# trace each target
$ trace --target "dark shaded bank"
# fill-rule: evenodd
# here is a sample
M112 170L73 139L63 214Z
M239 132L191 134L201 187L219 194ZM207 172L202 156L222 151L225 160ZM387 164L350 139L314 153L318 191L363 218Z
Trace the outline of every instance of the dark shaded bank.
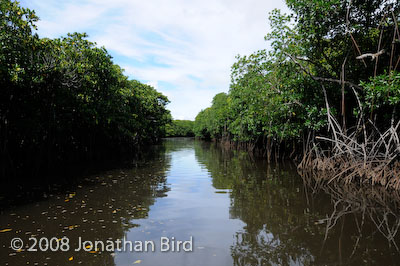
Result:
M9 180L0 187L0 210L9 208L13 206L27 204L31 202L46 200L57 195L64 194L69 191L74 191L85 182L85 177L95 175L99 173L115 169L130 169L134 167L138 167L147 163L147 161L160 157L165 153L165 145L161 145L162 139L158 144L151 144L144 146L139 150L133 153L106 155L96 160L87 160L76 163L61 164L57 167L52 168L48 173L40 175L40 178L36 178L28 173L24 176Z
M152 87L135 80L129 80L120 67L113 62L112 57L104 47L98 47L96 43L89 41L86 33L74 33L56 39L40 38L35 30L38 19L34 11L21 7L18 2L10 0L0 1L0 42L2 46L0 53L0 180L5 188L17 185L23 190L40 183L57 182L55 177L64 172L79 171L89 165L99 165L109 161L117 161L122 158L134 156L149 144L158 141L165 133L165 125L172 119L166 106L169 102L167 98Z

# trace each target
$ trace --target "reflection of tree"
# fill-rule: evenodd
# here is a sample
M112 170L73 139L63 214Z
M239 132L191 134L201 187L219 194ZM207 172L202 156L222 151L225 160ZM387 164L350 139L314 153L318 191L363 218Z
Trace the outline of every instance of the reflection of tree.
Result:
M378 232L387 240L389 247L393 247L399 253L399 240L397 235L400 225L400 216L399 212L400 202L400 193L397 191L388 191L382 187L358 186L350 184L346 185L341 183L334 182L328 183L322 178L314 178L312 173L301 172L305 185L311 196L321 191L323 191L331 196L331 201L334 207L332 214L326 218L319 221L326 224L325 240L327 238L331 229L342 219L346 216L351 214L354 218L353 219L358 233L351 256L352 257L358 248L364 233L364 227L367 220L375 226L375 233Z
M170 160L164 144L149 148L128 165L120 169L110 171L83 179L77 186L66 193L51 197L48 201L44 201L33 207L22 207L2 214L0 228L11 227L13 231L21 230L19 234L27 244L29 236L34 235L38 238L45 237L51 238L55 237L60 238L64 236L69 237L71 245L77 244L80 236L83 240L96 241L116 240L123 238L127 231L137 226L134 220L147 217L149 210L154 203L156 197L164 197L169 189L167 185L166 174L170 166ZM72 252L28 252L24 250L12 256L7 255L12 251L6 248L0 248L0 264L4 265L6 261L11 265L26 265L28 261L32 264L64 265L69 262L69 258L73 256L72 264L93 265L114 265L114 260L109 252L73 252L77 246L73 246ZM0 240L0 245L8 247L11 240L16 234L3 234Z
M171 153L175 151L179 151L187 149L193 150L193 142L194 138L186 137L188 138L182 137L179 138L167 138L163 141L161 146L165 149L165 154L169 155Z
M195 150L198 161L206 167L211 174L214 187L218 189L231 189L231 206L230 213L231 217L240 219L247 225L241 230L236 232L231 252L235 265L285 265L294 264L298 265L355 264L369 264L394 265L399 260L400 256L395 247L397 230L399 224L396 212L397 205L388 205L386 201L381 201L381 208L371 208L374 201L383 200L387 196L383 196L376 192L369 191L364 195L374 195L369 202L359 194L352 194L347 190L314 188L311 192L310 183L303 182L291 165L267 165L264 160L259 160L250 157L245 153L223 150L214 144L196 143Z
M247 153L234 151L217 147L215 143L212 143L200 141L195 141L195 152L197 161L203 166L205 167L213 174L212 181L213 186L218 189L229 189L233 187L234 183L240 183L242 179L248 178L247 175L254 166L254 161L250 160Z

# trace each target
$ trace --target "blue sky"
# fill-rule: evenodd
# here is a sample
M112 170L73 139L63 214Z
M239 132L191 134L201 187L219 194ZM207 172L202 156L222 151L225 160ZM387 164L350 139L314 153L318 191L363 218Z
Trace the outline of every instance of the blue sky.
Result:
M199 111L209 106L214 95L229 90L230 76L230 68L237 54L248 54L267 47L264 37L268 31L268 13L275 8L288 12L283 0L266 1L256 0L168 0L63 0L21 0L22 6L35 10L41 21L37 23L40 37L54 38L64 36L69 32L87 32L90 40L95 41L100 46L104 46L113 57L115 63L121 66L129 77L151 85L167 96L171 102L168 107L175 119L194 119Z

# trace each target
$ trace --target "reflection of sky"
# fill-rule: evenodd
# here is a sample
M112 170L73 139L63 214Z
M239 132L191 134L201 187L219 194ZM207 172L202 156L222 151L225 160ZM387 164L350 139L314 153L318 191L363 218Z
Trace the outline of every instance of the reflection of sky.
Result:
M243 228L244 224L239 220L233 220L229 218L229 211L230 203L229 194L223 194L215 193L216 189L212 187L210 172L200 166L196 160L194 148L185 148L171 153L171 167L167 177L171 190L166 197L157 199L155 204L151 206L148 219L135 220L134 223L139 223L140 227L131 229L127 234L127 239L132 241L139 240L154 240L156 247L156 252L160 250L159 240L161 236L174 237L178 240L187 240L193 235L194 251L188 253L184 252L174 253L170 252L142 253L118 253L115 259L116 265L130 265L137 260L142 260L141 265L233 265L230 249L235 232Z

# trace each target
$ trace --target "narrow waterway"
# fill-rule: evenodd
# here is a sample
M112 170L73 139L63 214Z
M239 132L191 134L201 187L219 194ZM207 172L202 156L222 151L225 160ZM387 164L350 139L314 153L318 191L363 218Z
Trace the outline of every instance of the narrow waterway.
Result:
M166 140L160 145L149 148L149 152L140 159L130 162L129 167L112 170L83 178L81 182L65 193L52 195L40 201L8 208L0 214L0 265L193 265L398 265L400 261L398 229L400 224L400 213L393 195L387 195L379 190L361 191L355 187L323 186L309 179L300 177L293 164L268 165L265 160L251 157L245 152L225 150L214 144L182 138ZM25 244L21 248L11 249L11 240L17 237ZM87 250L79 250L81 241L89 241L83 245ZM133 251L127 244L128 240L134 245ZM119 239L122 243L117 251ZM165 244L168 239L169 247Z

